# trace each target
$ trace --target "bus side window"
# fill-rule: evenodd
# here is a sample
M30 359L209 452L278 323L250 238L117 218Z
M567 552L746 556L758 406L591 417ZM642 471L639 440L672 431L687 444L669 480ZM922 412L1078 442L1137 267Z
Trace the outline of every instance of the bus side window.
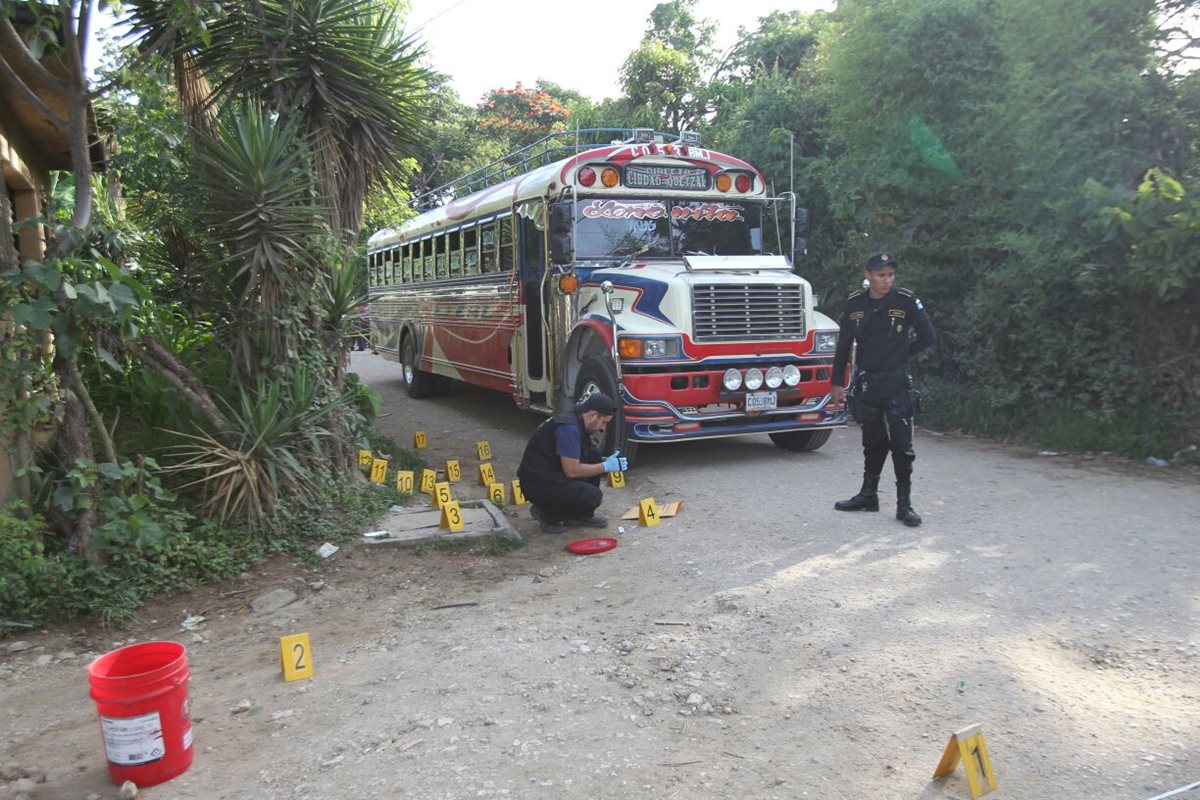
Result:
M488 222L482 226L480 231L481 243L481 272L486 273L496 272L498 268L496 253L496 231L494 222Z
M521 220L522 228L522 264L526 267L534 266L541 267L544 263L544 232L535 220L522 216Z
M431 240L434 247L436 270L436 274L438 278L444 278L448 276L447 257L447 243L446 236L443 234Z
M500 237L500 269L503 271L512 271L514 264L513 229L513 218L510 216L502 219L498 222Z
M373 287L377 285L377 267L379 255L378 253L374 253L369 256L368 263L368 284Z
M480 270L478 246L477 241L477 231L475 227L469 227L462 231L463 244L464 270L465 274L470 275L479 274Z
M424 280L428 281L435 279L434 266L434 260L432 252L433 239L424 239L421 244L422 259Z
M463 275L461 236L461 232L457 230L448 233L447 238L449 253L449 261L450 275L455 277Z
M407 245L402 245L400 251L400 278L402 282L406 283L411 280L411 268L410 247Z
M394 245L388 249L386 256L386 263L384 281L385 284L390 285L396 283L398 277L396 269L397 263L397 254L398 248Z

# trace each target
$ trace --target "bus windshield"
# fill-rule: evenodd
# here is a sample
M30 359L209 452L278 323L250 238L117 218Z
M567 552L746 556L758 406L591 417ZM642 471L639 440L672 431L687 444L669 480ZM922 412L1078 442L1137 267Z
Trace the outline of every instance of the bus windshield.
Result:
M670 200L666 199L614 199L580 198L576 205L576 229L575 258L584 260L634 257L665 258L696 254L713 255L757 255L762 249L762 209L760 204L743 202Z

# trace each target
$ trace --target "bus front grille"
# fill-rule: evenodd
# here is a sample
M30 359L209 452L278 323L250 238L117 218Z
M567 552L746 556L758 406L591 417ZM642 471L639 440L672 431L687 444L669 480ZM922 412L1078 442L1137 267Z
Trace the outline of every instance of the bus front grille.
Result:
M804 302L803 286L796 284L713 284L693 286L693 339L698 342L756 339L802 339L805 335Z

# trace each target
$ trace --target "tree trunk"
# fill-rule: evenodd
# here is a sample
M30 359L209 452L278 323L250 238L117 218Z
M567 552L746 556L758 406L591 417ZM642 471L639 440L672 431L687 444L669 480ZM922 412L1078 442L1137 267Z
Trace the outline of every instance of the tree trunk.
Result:
M90 462L94 461L92 445L84 406L72 387L68 360L60 354L55 357L55 371L64 389L62 393L64 412L56 441L62 462L69 469L80 459ZM97 554L89 550L88 545L95 528L97 498L93 490L82 490L74 497L79 513L73 520L73 529L62 531L66 538L67 546L95 563Z

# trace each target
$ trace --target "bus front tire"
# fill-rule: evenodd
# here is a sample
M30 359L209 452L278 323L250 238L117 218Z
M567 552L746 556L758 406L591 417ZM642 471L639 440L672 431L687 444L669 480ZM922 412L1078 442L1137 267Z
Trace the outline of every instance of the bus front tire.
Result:
M604 393L617 403L617 412L607 428L601 446L601 455L606 456L619 448L632 466L638 451L638 442L627 439L627 434L622 406L613 368L608 362L601 359L592 358L585 363L576 381L575 402L579 402L588 396L598 391Z
M768 434L772 441L777 447L794 452L808 452L817 450L828 441L832 433L831 429L784 432Z
M433 375L420 370L417 365L415 345L413 337L408 335L403 342L400 361L402 370L402 379L408 396L417 399L429 396L433 390Z

